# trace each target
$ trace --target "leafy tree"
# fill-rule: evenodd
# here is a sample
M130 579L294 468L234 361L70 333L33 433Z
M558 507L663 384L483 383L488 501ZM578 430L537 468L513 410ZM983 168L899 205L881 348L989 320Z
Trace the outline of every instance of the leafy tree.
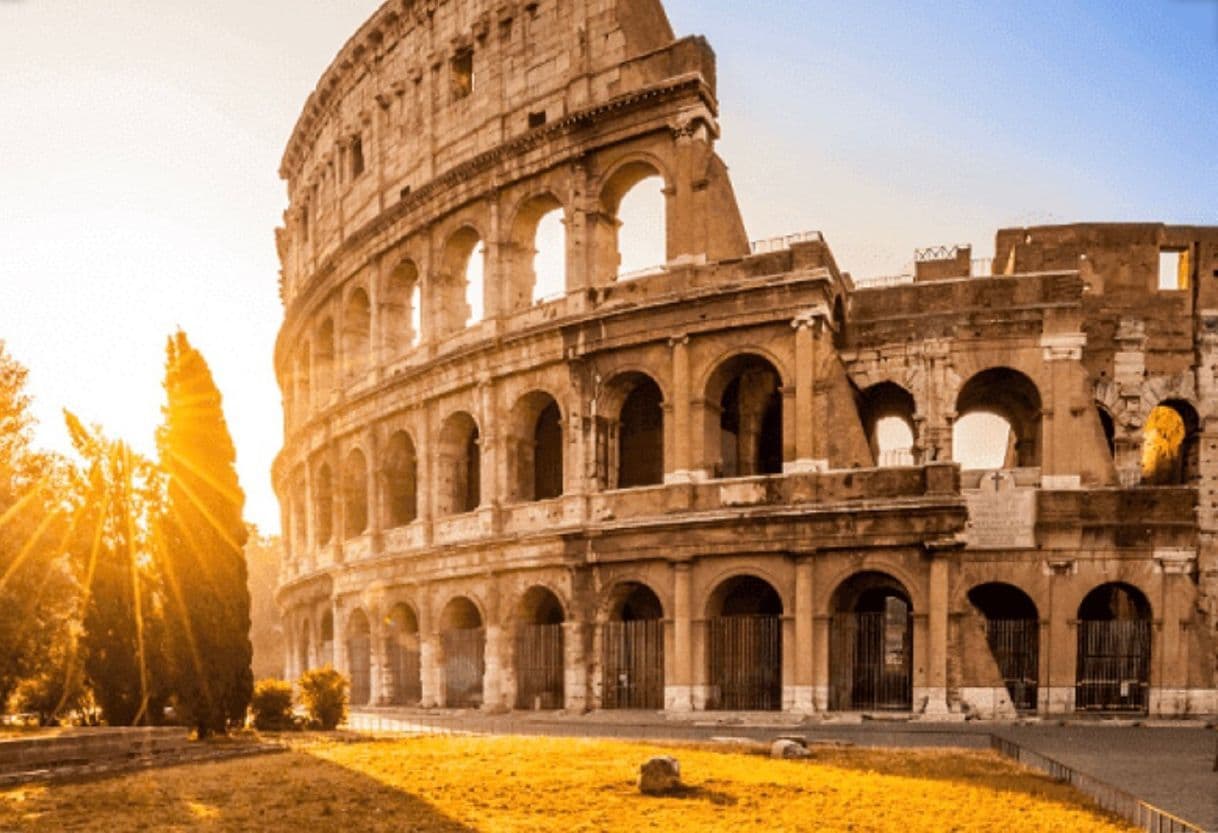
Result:
M159 518L158 555L166 589L166 635L174 690L179 708L202 736L226 732L228 721L243 721L253 690L250 605L244 549L248 534L242 516L244 497L235 472L235 450L223 415L221 397L205 360L180 330L168 339L165 383L167 402L157 439L161 468L166 476L166 502Z
M348 689L349 683L346 677L328 665L321 668L307 670L298 680L301 702L308 714L311 724L324 730L334 730L348 715Z
M79 602L82 631L77 646L85 674L105 721L113 726L160 722L164 694L158 583L149 556L151 545L148 520L158 501L158 477L151 463L133 452L124 442L108 440L98 428L88 429L71 413L64 414L72 442L85 464L76 470L73 492L77 500L72 550L81 593ZM65 669L72 669L72 655L65 660Z
M21 680L43 673L50 660L51 647L71 616L73 593L71 579L64 556L70 508L58 497L64 493L65 467L60 459L31 450L30 441L33 421L29 411L30 400L25 391L28 371L10 356L0 340L0 647L0 709L6 704Z

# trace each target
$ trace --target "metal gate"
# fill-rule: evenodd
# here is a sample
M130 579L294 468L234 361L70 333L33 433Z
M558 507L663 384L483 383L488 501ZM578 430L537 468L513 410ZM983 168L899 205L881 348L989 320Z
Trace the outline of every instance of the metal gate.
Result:
M839 613L832 616L831 674L830 708L837 710L908 710L912 708L912 616L893 619L881 612Z
M485 630L481 628L445 631L442 636L445 664L445 705L450 708L477 708L483 704L483 690Z
M662 619L606 622L602 627L602 709L664 709L664 636Z
M564 645L562 624L526 625L518 627L516 637L516 709L558 709L564 706Z
M1075 708L1093 710L1126 711L1143 711L1147 710L1151 645L1151 623L1147 620L1083 620L1078 623L1078 664Z
M386 653L388 659L392 689L392 705L413 705L421 701L421 674L420 653L417 647L408 647L395 638L390 638Z
M369 704L371 697L371 639L365 635L351 638L347 642L348 654L347 659L350 672L350 701L352 705L360 706Z
M740 615L714 618L709 621L709 672L711 688L708 694L707 709L736 710L780 710L782 705L782 617L767 615Z
M987 619L986 627L987 641L996 662L1013 705L1018 710L1035 711L1037 707L1039 624L1038 620L1011 620Z

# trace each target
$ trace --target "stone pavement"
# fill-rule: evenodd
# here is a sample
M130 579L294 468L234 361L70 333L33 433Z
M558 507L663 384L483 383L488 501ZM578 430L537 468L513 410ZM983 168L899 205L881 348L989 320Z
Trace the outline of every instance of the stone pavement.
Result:
M1200 721L1149 721L1078 719L1006 722L993 721L941 722L905 719L864 719L857 715L838 715L828 718L769 713L671 715L657 712L595 712L587 715L517 712L499 715L457 710L364 709L351 713L351 728L368 731L462 732L589 737L696 740L728 736L770 741L776 734L798 733L812 740L835 740L870 746L989 748L991 734L998 735L1134 795L1210 831L1218 831L1218 774L1212 771L1218 734Z

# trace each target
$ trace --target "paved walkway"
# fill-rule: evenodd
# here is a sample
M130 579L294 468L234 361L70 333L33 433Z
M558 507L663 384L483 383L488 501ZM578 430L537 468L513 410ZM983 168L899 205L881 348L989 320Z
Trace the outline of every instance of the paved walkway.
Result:
M379 709L355 711L350 722L355 729L389 731L466 732L589 737L702 740L718 737L739 737L765 741L783 733L797 733L811 740L839 740L867 746L988 748L991 734L999 735L1127 792L1209 830L1218 832L1218 774L1212 771L1218 734L1197 720L1133 726L1130 721L1077 720L1017 723L991 721L959 723L906 720L861 720L856 716L805 720L793 715L760 713L717 715L708 712L677 716L654 712L600 712L579 716L556 713L518 713L487 715L472 711Z

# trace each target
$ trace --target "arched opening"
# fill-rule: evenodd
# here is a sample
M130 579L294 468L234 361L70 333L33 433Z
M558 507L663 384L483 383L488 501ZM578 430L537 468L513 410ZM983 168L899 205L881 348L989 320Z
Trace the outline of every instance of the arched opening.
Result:
M317 471L316 484L316 509L315 526L318 545L324 545L330 543L333 533L333 485L331 471L328 464L322 464Z
M913 611L908 592L900 582L885 573L869 571L856 574L842 583L834 593L831 601L830 680L830 708L836 710L908 710L912 707Z
M717 477L735 477L777 474L782 472L783 452L781 377L772 364L761 357L747 354L735 356L723 363L712 375L707 387L706 402L718 404L718 420L707 420L707 449L718 449L718 460L714 466Z
M311 394L310 381L311 365L309 352L310 348L308 344L304 344L297 357L295 367L295 389L293 399L294 414L298 422L307 418L311 408Z
M608 274L624 278L662 270L667 261L667 225L664 181L654 166L638 160L619 168L607 182L602 192L601 201L606 216L612 218L612 254L607 258Z
M881 467L915 465L914 445L915 403L913 396L906 390L893 382L883 382L867 388L860 396L860 414L874 460Z
M956 406L958 417L953 427L953 459L966 469L992 469L1040 466L1041 398L1035 385L1026 375L1008 368L992 368L976 374L961 389Z
M485 248L479 233L470 226L464 226L452 235L445 246L440 272L436 275L437 305L435 312L441 317L441 330L443 334L455 333L484 319L484 288Z
M334 622L331 610L326 610L321 621L320 643L321 654L319 658L321 664L325 666L333 666L334 658L334 650L333 646L334 638Z
M1078 612L1078 636L1076 708L1082 710L1109 711L1143 711L1147 710L1151 660L1151 606L1143 593L1133 586L1123 583L1107 583L1092 590L1081 603Z
M560 496L563 492L563 436L560 410L553 397L543 391L534 391L522 397L513 408L510 421L509 448L511 472L512 498L517 501L547 500Z
M346 368L346 377L349 382L360 381L371 365L370 345L371 321L371 306L367 293L361 288L353 291L348 298L343 319L343 358Z
M311 627L310 622L306 619L300 629L300 637L298 645L298 652L297 665L298 675L307 671L312 667L311 646Z
M1153 408L1144 424L1141 464L1143 485L1182 485L1199 479L1198 452L1199 419L1194 408L1184 400L1168 400Z
M602 687L601 706L607 709L664 709L664 641L662 605L657 595L646 585L636 582L624 582L614 587L609 604L609 620L602 625Z
M616 430L615 458L608 462L611 469L608 481L613 488L630 488L662 484L664 471L663 446L663 397L659 386L649 377L640 373L632 373L615 380L615 387L624 394L616 425L610 426L606 433L611 434Z
M411 260L405 260L390 273L381 292L381 337L386 358L398 356L417 343L418 333L416 323L418 311L416 307L419 278L417 267Z
M306 489L303 471L298 471L292 481L291 496L291 539L295 556L298 561L302 559L308 550Z
M995 582L979 585L968 592L969 602L985 617L987 643L1012 703L1019 711L1036 711L1038 699L1039 656L1039 616L1034 602L1020 589L1008 584Z
M485 632L482 618L476 606L467 598L459 597L450 601L443 610L440 620L444 675L445 705L450 708L479 708L483 702L483 691Z
M350 680L350 701L353 706L367 706L371 700L371 639L369 623L365 614L359 609L352 613L348 624L347 657Z
M368 473L366 459L360 450L354 449L348 454L343 470L344 528L345 537L350 538L363 534L368 528Z
M386 446L384 463L386 516L391 526L396 527L403 526L414 521L417 516L417 460L414 443L409 435L403 431L397 431L391 436Z
M1110 456L1115 456L1115 435L1116 431L1115 422L1111 413L1103 406L1097 404L1097 411L1103 433L1108 450Z
M517 616L515 665L516 673L516 709L559 709L565 705L565 676L563 623L565 616L561 603L551 590L540 586L529 589L518 604Z
M439 515L451 515L473 511L481 504L481 454L479 428L471 416L465 412L459 412L450 416L445 422L439 437L438 464L436 472L438 481L437 500L437 511Z
M834 327L833 338L833 342L836 349L841 350L846 346L848 338L845 308L843 298L840 294L835 300L833 306L833 323Z
M566 230L562 205L552 194L543 194L530 199L521 206L514 221L512 232L512 244L509 254L510 261L507 309L516 310L563 296L566 290L566 255L567 247Z
M712 594L708 603L708 673L710 686L707 701L707 709L738 710L779 710L782 706L782 602L777 592L768 582L753 576L741 576L724 581Z
M392 608L386 620L387 632L386 658L389 666L390 702L394 705L413 705L419 703L422 697L419 630L417 618L409 606L399 603Z
M320 325L315 342L313 368L316 375L316 382L314 386L318 399L318 403L324 407L328 402L335 385L334 373L335 351L335 332L333 320L327 317Z

